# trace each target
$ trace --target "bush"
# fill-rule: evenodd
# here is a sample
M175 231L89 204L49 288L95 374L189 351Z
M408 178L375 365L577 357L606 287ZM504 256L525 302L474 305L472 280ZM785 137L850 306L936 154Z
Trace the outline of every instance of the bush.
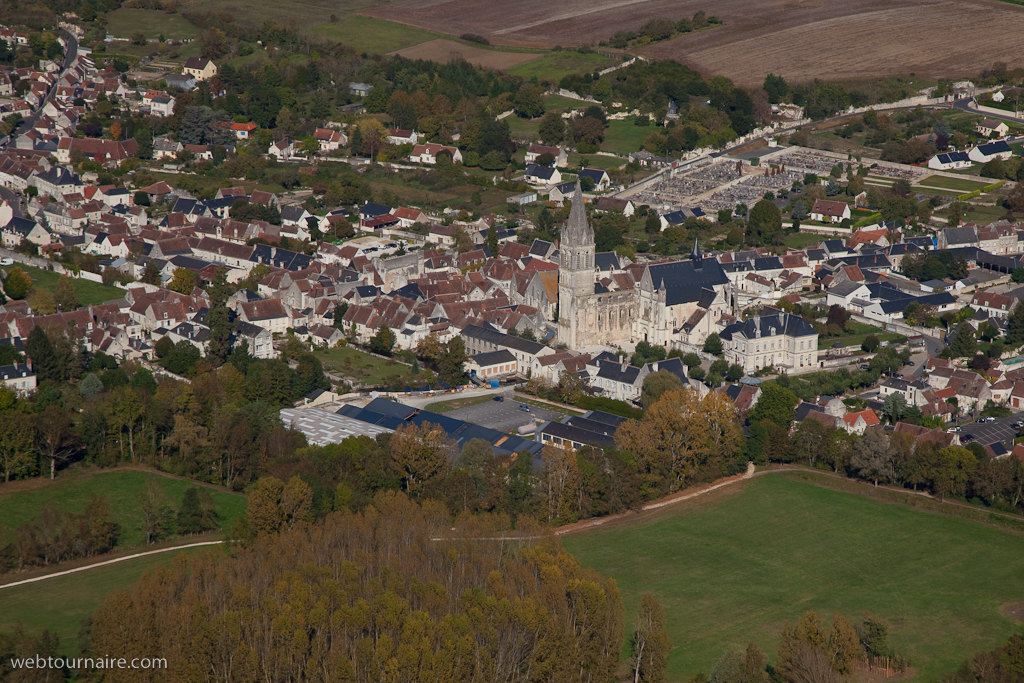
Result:
M465 41L471 42L483 45L490 45L490 41L480 35L469 33L464 33L459 38Z

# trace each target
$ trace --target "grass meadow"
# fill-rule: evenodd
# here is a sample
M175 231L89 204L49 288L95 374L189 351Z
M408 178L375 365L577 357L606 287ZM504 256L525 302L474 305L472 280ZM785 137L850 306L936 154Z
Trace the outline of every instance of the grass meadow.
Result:
M107 13L107 32L119 38L130 38L136 31L142 31L148 39L158 39L161 34L170 39L184 39L197 38L201 31L179 14L147 9L120 8L112 12Z
M107 301L123 298L127 290L113 286L68 276L79 302L83 305L97 305ZM58 273L18 263L14 265L21 268L33 279L33 289L40 289L55 293L60 276Z
M141 557L69 575L9 588L0 588L0 631L8 631L20 622L29 633L38 633L45 629L59 637L58 654L71 655L78 652L78 639L84 620L91 616L109 592L127 588L139 580L145 572L159 566L169 566L177 556L198 551L205 552L223 552L218 545L212 548L196 548Z
M668 680L681 683L699 672L707 673L724 653L756 642L774 662L778 631L810 609L829 615L837 611L855 620L869 611L890 623L890 641L898 653L910 660L914 680L933 681L955 670L970 654L995 647L1020 628L1020 623L1001 613L1000 606L1024 599L1024 536L986 524L877 501L862 495L833 490L774 473L631 523L623 523L565 537L563 544L585 564L617 580L632 623L643 592L652 592L664 605L673 646L669 659Z
M167 476L151 471L114 469L63 473L54 480L42 479L23 480L0 485L0 509L4 512L0 523L0 548L13 540L15 529L22 524L38 517L39 511L47 501L53 501L59 510L77 513L83 512L92 494L103 495L110 504L112 521L120 525L121 532L116 546L126 548L144 545L143 519L137 497L145 491L151 482L159 487L167 503L176 510L179 506L186 489L194 485L191 481ZM223 530L229 531L235 519L245 514L246 500L243 495L221 490L209 489Z

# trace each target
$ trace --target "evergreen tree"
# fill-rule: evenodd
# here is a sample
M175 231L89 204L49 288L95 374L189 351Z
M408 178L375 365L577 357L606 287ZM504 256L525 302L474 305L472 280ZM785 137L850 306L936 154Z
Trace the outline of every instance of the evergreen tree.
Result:
M198 489L193 486L185 490L182 502L177 514L177 525L178 533L191 535L205 531L206 527Z
M977 341L975 337L973 329L967 324L962 324L958 330L951 346L951 351L955 357L973 357L977 350Z
M370 339L370 350L376 353L383 355L390 356L396 340L394 332L385 324L381 326L376 334Z
M48 335L42 327L36 326L29 334L25 347L26 354L32 361L32 367L40 383L48 380L61 381L61 376L58 358Z

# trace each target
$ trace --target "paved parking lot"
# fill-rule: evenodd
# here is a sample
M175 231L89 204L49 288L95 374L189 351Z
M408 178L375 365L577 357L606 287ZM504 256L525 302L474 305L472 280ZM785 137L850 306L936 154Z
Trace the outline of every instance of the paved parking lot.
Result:
M507 398L501 402L490 400L486 402L447 412L447 416L505 432L513 431L537 418L541 420L559 420L565 416L552 410L529 405L530 413L519 410L520 402L511 398Z
M1013 427L1013 423L1021 419L1020 414L1006 418L998 418L995 422L981 423L971 423L963 426L961 434L971 434L978 443L985 444L1001 441L1008 446L1012 443L1017 434L1017 430Z

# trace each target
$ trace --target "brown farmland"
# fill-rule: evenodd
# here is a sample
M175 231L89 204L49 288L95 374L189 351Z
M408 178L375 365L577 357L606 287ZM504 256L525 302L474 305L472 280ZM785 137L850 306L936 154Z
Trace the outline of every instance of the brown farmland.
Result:
M392 53L413 60L419 59L445 63L454 57L459 57L472 64L487 68L503 70L508 69L523 63L540 57L543 53L515 52L504 52L474 47L453 41L442 39L437 39L399 50Z
M987 0L776 0L616 0L569 0L553 5L545 0L521 0L507 5L489 0L405 0L365 10L367 14L455 35L470 33L481 34L496 44L543 47L595 44L621 30L635 30L651 18L668 17L674 19L692 16L698 9L718 15L726 25L690 34L642 49L647 56L674 58L709 75L724 75L743 85L758 85L769 71L796 82L813 78L848 79L912 73L927 77L973 76L996 61L1006 61L1010 67L1024 65L1024 55L1013 49L1024 32L1024 7Z

